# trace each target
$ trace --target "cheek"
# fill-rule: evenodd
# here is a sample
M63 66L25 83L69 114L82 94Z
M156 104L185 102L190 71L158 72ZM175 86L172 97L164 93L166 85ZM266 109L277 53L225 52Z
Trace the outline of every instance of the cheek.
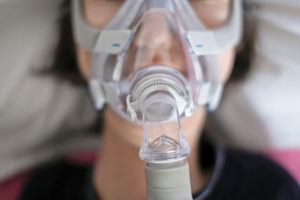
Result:
M184 135L191 149L193 149L197 146L199 139L200 136L203 129L203 127L205 120L205 115L206 111L204 106L197 108L197 109L193 114L193 115L187 118L185 118L181 119L181 127Z
M86 81L87 80L89 79L89 74L90 58L90 53L81 48L82 47L77 46L76 49L77 59L78 65L80 72Z
M231 73L233 67L233 63L235 56L235 49L233 48L229 48L231 49L224 50L221 54L220 53L218 58L220 69L220 80L225 83L228 79Z

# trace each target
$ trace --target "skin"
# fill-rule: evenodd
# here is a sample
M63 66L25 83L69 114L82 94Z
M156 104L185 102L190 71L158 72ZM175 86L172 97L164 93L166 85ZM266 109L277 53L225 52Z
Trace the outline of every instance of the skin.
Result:
M142 127L131 123L122 118L115 113L107 106L104 110L104 119L100 153L94 169L94 184L100 197L105 200L124 199L137 200L146 199L146 186L144 172L144 166L145 162L139 159L138 154L142 139ZM198 143L205 120L205 110L202 106L192 116L181 120L181 124L183 132L191 148L191 153L186 159L189 163L190 167L191 185L193 192L200 190L210 178L210 173L203 173L197 164L198 150ZM213 28L221 25L228 19L230 8L230 0L192 0L190 1L198 16L208 28ZM87 21L90 25L101 28L105 26L115 13L123 1L119 0L83 0L85 15ZM234 59L235 51L232 47L219 54L220 73L221 79L225 82L230 74ZM81 73L88 80L90 58L90 53L86 51L77 45L77 57ZM184 70L176 59L163 60L155 59L146 62L142 61L140 65L149 65L157 63L173 66L179 71ZM173 47L168 42L169 40L166 32L160 41L155 41L159 44L164 44L167 49ZM155 30L149 29L149 34L155 34Z

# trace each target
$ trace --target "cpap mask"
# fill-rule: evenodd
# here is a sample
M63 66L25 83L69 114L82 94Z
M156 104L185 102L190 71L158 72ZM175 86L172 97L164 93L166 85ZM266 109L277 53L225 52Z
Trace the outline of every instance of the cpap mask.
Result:
M223 89L223 84L220 80L217 56L221 51L237 45L240 41L242 26L241 0L232 0L231 16L226 24L213 30L208 30L197 16L188 0L126 0L108 24L102 29L90 26L85 20L80 0L73 0L73 25L76 42L92 54L89 86L93 100L97 109L102 109L105 103L121 116L135 123L143 125L144 129L144 136L140 151L140 158L150 163L168 163L182 160L189 154L190 150L180 127L180 119L192 115L194 110L201 106L207 106L207 110L214 110L218 105Z

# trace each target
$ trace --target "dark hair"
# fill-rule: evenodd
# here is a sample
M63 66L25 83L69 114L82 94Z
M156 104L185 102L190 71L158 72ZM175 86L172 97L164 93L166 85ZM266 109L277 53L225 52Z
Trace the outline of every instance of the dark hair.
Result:
M73 37L71 21L71 15L70 0L64 0L61 7L62 11L59 21L59 38L57 46L55 52L54 59L50 68L46 70L57 77L62 80L68 80L77 85L85 85L85 82L80 74L76 58L75 45ZM247 3L243 3L244 11L244 25L242 41L241 42L237 49L236 58L235 58L233 70L228 82L236 82L241 80L246 77L247 73L250 69L251 64L254 57L255 33L255 28L253 23L251 20L251 7Z
M244 14L243 19L244 26L243 27L243 32L241 41L238 47L237 48L236 56L232 72L228 82L230 83L235 82L241 81L241 80L245 79L252 65L255 55L255 46L256 30L254 22L252 16L252 11L253 7L243 1Z
M73 37L71 19L71 0L63 0L61 7L61 13L58 22L58 42L56 48L54 52L54 58L49 68L44 71L44 74L52 74L60 80L67 80L76 85L82 86L86 84L83 78L80 73L76 57L76 49Z

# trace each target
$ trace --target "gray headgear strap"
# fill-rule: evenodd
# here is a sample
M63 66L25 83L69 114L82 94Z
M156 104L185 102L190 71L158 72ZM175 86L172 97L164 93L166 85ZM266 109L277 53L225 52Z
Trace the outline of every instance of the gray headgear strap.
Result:
M105 34L101 35L102 29L97 28L90 25L86 22L80 0L72 0L72 11L73 31L75 35L75 41L81 46L87 50L93 52L100 52L117 54L122 51L122 47L124 46L131 34L130 30L126 30L127 27L122 26L123 30L111 30ZM216 29L212 30L198 31L196 26L194 30L187 30L187 36L193 43L203 42L203 39L208 41L211 44L207 54L215 54L223 50L237 45L241 38L242 26L242 0L233 0L232 5L232 12L230 18L227 23ZM122 6L118 12L117 16L113 17L112 21L127 12L125 21L129 22L133 19L143 1L135 0L127 0ZM107 39L112 40L116 40L119 48L108 48L111 43L108 45ZM195 48L195 54L202 55L204 50L208 49L203 49L199 51ZM99 40L102 45L106 40L105 48L99 48ZM105 29L110 29L109 24ZM186 2L184 5L188 5ZM192 8L190 8L192 12Z

